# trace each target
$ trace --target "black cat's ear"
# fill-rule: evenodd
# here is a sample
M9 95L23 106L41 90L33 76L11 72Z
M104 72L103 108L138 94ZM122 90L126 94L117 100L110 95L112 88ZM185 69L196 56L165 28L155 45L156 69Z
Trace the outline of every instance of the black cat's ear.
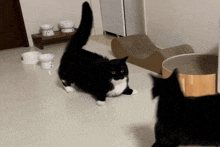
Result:
M159 78L151 74L149 74L153 81L153 87L151 91L152 93L152 99L155 99L159 94L158 87L155 87L158 83L159 85L158 81L159 83Z
M173 77L178 78L178 73L179 73L177 68L176 67L173 71L172 75L170 76Z
M157 74L159 75L154 75L150 73L149 72L150 77L154 80L159 80L163 79L161 75Z
M158 82L159 80L160 79L152 74L149 74L152 79L154 84Z
M173 72L176 74L178 74L178 69L176 67Z
M153 74L149 74L149 75L153 80L153 82L156 78Z
M125 57L121 59L122 62L126 62L126 61L128 57L128 56Z

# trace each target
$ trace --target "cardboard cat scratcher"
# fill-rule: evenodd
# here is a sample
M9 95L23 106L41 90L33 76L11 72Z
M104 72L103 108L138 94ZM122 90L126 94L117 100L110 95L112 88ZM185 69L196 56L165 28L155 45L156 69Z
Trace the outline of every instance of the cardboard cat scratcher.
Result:
M193 49L188 45L186 44L181 45L164 49L160 49L155 46L151 41L147 35L143 34L139 34L137 35L133 35L120 38L116 38L112 40L111 45L112 51L115 57L118 58L122 58L126 56L130 56L129 57L127 61L131 63L144 68L160 74L162 74L162 62L166 59L173 56L183 54L194 53Z

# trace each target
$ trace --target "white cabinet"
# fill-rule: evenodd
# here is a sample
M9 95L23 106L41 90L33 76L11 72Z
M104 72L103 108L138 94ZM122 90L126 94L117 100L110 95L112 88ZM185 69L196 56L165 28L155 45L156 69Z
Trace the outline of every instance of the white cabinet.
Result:
M102 18L103 30L105 32L109 32L118 35L122 36L126 36L136 34L143 34L145 33L144 28L144 20L143 1L141 0L100 0Z

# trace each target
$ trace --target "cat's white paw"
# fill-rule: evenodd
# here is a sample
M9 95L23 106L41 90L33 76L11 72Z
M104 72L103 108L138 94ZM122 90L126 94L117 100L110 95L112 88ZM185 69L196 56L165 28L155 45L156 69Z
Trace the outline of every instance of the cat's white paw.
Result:
M74 92L76 90L72 87L68 86L66 87L64 87L66 91L66 92L71 93L69 92Z
M134 89L132 93L132 95L139 93L138 92L138 91Z
M103 101L97 101L97 104L100 106L104 106L105 104L105 102Z

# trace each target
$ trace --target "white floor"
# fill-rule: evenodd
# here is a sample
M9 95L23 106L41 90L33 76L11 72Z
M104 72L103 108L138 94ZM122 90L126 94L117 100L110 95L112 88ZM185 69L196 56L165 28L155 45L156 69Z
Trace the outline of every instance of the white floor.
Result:
M138 94L130 96L122 96L115 98L107 98L106 106L98 106L93 98L88 94L77 91L73 93L66 93L61 85L57 74L57 70L61 56L65 47L65 43L61 44L46 46L44 50L33 48L19 48L0 51L0 147L150 147L154 142L154 123L156 100L153 101L151 95L152 82L148 74L152 72L128 63L130 82L130 87L138 90ZM42 70L39 65L33 66L23 65L21 61L21 54L30 50L36 50L45 53L51 53L55 54L55 67L51 70ZM114 58L111 52L110 47L90 40L86 47L89 50L94 51L110 58Z

